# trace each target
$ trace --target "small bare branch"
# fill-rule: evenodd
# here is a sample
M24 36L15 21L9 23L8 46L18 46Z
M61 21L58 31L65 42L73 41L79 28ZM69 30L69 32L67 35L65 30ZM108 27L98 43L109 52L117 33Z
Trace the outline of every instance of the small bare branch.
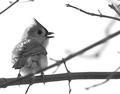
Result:
M27 93L29 89L32 84L29 84L29 85L26 90L25 94L27 94Z
M86 88L88 90L95 87L102 85L108 82L115 74L120 68L120 65L115 71L108 75L108 77L106 77L106 80L102 82L91 86Z
M67 73L71 73L67 67L66 63L64 59L65 58L62 58L65 68L67 72Z
M25 92L25 94L27 94L28 91L33 84L33 82L35 79L35 77L34 76L30 77L32 78L30 81L30 82Z
M99 15L102 16L102 14L100 10L97 11L101 14Z
M2 14L9 9L14 5L20 1L18 0L14 1L16 2L9 1L10 5L0 12L0 14ZM35 0L28 0L30 1L26 1L26 2L33 1Z
M110 16L101 14L91 13L81 9L77 7L73 6L69 4L66 4L67 7L70 7L80 11L84 13L92 16L96 16L100 17L107 18L115 20L120 21L120 18Z
M64 58L62 58L62 59L64 63L64 65L68 74L72 74L71 73L67 67L66 62L65 63ZM71 87L70 83L72 79L70 77L68 80L69 92L69 94L70 94L72 90L71 91Z
M54 73L59 69L60 65L56 66L58 67L51 73ZM55 62L59 61L52 58L49 59Z
M68 81L69 90L69 94L70 94L72 90L71 87L70 82L71 84L71 80Z
M10 6L9 6L0 12L0 14L4 13L6 11L14 5L20 1L18 0L14 1L16 2L11 2Z

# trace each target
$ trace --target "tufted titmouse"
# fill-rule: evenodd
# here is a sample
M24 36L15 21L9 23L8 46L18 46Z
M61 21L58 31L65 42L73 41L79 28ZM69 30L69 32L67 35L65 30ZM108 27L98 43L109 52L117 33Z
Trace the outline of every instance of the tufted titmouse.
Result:
M49 40L49 38L53 38L54 37L49 35L54 34L53 32L48 32L46 28L41 25L35 18L34 21L35 22L31 27L27 29L23 36L23 37L22 41L18 44L17 44L12 53L13 54L12 56L13 68L21 70L19 72L20 77L21 76L26 76L30 74L35 74L39 71L38 70L46 68L48 64L47 57L47 53L46 48L48 44Z

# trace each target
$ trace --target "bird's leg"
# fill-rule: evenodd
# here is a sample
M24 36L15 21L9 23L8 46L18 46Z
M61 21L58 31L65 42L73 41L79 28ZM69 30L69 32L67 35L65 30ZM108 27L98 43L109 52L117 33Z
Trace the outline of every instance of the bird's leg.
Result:
M43 72L41 72L41 75L43 84L45 84L45 76Z
M17 76L18 80L19 79L22 77L20 73L20 69L19 72ZM19 80L19 87L21 83L21 80Z
M19 71L19 72L17 76L17 78L20 78L21 77L20 70Z
M41 72L42 81L45 85L45 79L44 72ZM37 66L42 66L40 65L38 60L36 61L35 59L34 62L35 62ZM38 54L38 56L39 56L39 55Z

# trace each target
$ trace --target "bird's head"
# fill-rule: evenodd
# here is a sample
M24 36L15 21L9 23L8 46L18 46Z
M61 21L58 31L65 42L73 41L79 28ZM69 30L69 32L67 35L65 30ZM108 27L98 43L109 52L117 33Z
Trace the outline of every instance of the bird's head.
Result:
M42 43L43 42L46 40L48 40L50 38L54 38L54 36L50 36L55 33L51 32L47 32L49 31L44 27L34 18L35 25L34 23L33 26L29 28L28 32L27 33L28 38L37 40L38 41Z

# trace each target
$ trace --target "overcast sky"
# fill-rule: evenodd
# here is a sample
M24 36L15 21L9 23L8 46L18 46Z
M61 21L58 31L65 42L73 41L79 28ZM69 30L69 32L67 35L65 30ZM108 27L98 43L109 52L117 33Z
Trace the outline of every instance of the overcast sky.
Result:
M101 39L105 37L105 31L109 23L111 22L115 23L110 27L110 33L116 32L119 28L120 22L114 21L110 19L89 16L74 9L65 6L65 4L70 4L78 7L90 12L99 13L98 10L103 14L114 16L115 12L108 7L108 1L104 0L36 0L33 2L22 2L18 3L2 14L0 16L0 44L1 42L0 51L0 78L8 78L17 76L18 70L13 70L11 60L12 51L16 44L20 41L25 30L33 22L33 18L36 18L43 26L47 28L48 31L55 33L55 38L50 40L49 45L47 49L48 53L48 59L53 58L58 60L67 56L70 52L75 52ZM110 41L100 57L96 59L97 58L90 58L89 56L95 53L101 46L87 52L83 56L79 56L67 62L68 69L72 72L90 72L97 71L101 72L106 71L114 71L120 64L120 54L117 53L120 51L120 43L119 45L120 36L117 36ZM119 94L120 90L120 80L112 80L105 84L87 91L84 89L87 87L100 82L104 80L72 80L71 85L72 90L71 94L91 94L112 93ZM34 84L27 93L29 94L65 94L69 94L68 81L61 81L59 82L52 82L44 84ZM27 87L27 85L15 86L8 87L4 89L0 89L0 94L24 94ZM1 0L0 5L0 11L9 4L7 0ZM56 73L62 73L66 72L62 64ZM51 74L56 69L54 68L44 73L46 74ZM49 59L49 65L55 63Z

